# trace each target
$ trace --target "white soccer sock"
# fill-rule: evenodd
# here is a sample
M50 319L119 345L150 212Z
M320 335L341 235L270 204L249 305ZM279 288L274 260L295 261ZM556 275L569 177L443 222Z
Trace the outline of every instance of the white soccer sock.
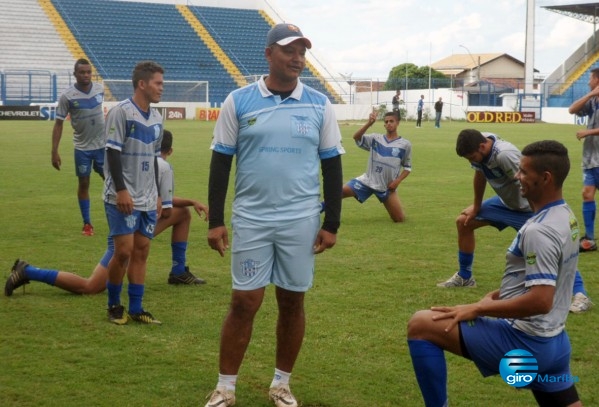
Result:
M291 374L275 368L275 371L274 376L272 382L270 386L271 388L276 387L282 384L284 385L288 385Z
M227 391L228 390L234 392L235 390L237 375L228 375L220 374L219 372L219 378L218 382L217 387L225 387Z

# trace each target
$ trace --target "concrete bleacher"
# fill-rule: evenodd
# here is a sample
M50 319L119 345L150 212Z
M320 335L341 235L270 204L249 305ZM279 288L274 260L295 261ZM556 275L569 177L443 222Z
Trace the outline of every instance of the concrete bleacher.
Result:
M132 69L137 62L144 60L152 60L162 65L165 69L165 80L178 81L210 81L210 99L216 103L221 103L229 92L237 87L234 81L224 70L222 66L173 5L163 4L117 2L105 0L96 0L92 2L82 2L78 0L52 0L52 2L100 74L105 79L130 79Z
M2 49L0 53L0 71L6 72L11 71L31 71L40 70L56 74L58 92L70 85L72 81L72 75L75 59L63 42L52 24L48 19L37 0L2 0L2 11L0 15L0 37L2 41Z
M165 67L165 81L205 81L209 83L211 105L218 106L223 102L228 93L268 72L268 66L264 56L264 39L273 22L263 10L200 6L184 6L171 4L134 2L107 0L82 1L78 0L3 0L3 12L0 16L0 34L4 40L0 54L0 70L33 68L45 69L59 74L58 93L74 81L72 76L73 64L77 58L87 57L95 68L100 80L130 80L133 66L141 60L153 60ZM330 93L314 68L309 65L302 75L302 80L326 94L333 102L336 96Z

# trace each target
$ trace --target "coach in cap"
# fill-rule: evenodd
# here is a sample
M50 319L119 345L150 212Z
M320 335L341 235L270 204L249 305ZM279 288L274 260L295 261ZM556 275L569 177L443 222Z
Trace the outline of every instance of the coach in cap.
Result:
M339 129L331 104L326 96L300 82L299 77L306 64L306 52L312 45L297 26L285 23L276 25L267 33L265 55L270 72L256 82L232 92L225 100L214 131L209 182L209 199L210 211L208 244L222 256L229 247L228 231L224 219L224 207L233 156L236 156L235 188L231 222L234 233L231 252L232 296L229 311L222 326L220 350L220 373L216 388L210 395L206 407L226 407L235 404L235 386L239 369L250 341L254 318L263 301L266 286L273 284L278 306L276 364L268 395L277 407L297 407L298 403L289 388L289 379L302 344L305 329L304 296L313 283L315 255L333 247L340 222L342 181L341 156L344 152ZM320 172L326 204L324 222L320 225Z

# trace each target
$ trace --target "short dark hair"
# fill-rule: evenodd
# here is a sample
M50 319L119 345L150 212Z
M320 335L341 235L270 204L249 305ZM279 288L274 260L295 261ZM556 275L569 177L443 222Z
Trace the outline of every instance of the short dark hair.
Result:
M399 111L389 111L391 112L386 112L384 116L385 117L391 116L395 116L398 122L398 124L401 120L401 116Z
M163 135L161 145L161 153L165 153L169 152L172 147L173 140L173 136L171 132L168 130L164 129L163 131Z
M553 176L555 186L561 188L570 170L570 162L567 148L560 142L553 140L541 140L527 145L522 151L523 156L532 158L531 163L534 170L539 173L546 172L550 172Z
M142 80L147 82L156 73L164 73L164 69L158 63L151 61L142 61L137 64L134 69L132 75L133 88L136 89L139 81Z
M485 143L487 139L480 131L473 129L463 129L459 134L457 138L456 145L456 152L458 156L463 157L467 155L471 154L475 152L479 149L480 144Z
M74 72L76 72L79 65L91 65L89 61L87 59L83 58L80 58L75 62L74 67Z

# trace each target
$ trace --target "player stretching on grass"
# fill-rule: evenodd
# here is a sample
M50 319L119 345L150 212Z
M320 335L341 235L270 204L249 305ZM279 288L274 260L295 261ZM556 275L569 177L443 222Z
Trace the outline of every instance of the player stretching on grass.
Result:
M204 280L193 275L186 265L186 251L191 218L189 207L193 207L200 217L204 216L206 221L208 214L208 207L200 202L186 198L172 197L174 181L172 169L166 160L172 153L172 133L165 129L161 147L161 157L159 161L159 184L163 201L161 216L156 225L154 237L172 225L171 245L173 265L168 278L168 284L186 284L190 285L205 284ZM58 287L76 294L95 294L103 292L106 288L106 283L108 275L107 267L114 251L113 239L108 236L108 246L104 255L96 266L90 277L86 278L73 273L49 269L41 269L33 266L22 260L17 260L5 285L5 295L10 297L15 289L32 281L39 281Z
M89 196L90 176L92 169L104 178L103 170L104 158L104 116L102 106L104 94L103 84L91 82L92 68L87 59L77 59L74 68L74 75L77 82L60 95L56 111L56 118L52 133L52 146L51 159L53 167L60 170L62 164L58 149L63 130L63 124L69 114L74 133L73 141L75 149L74 153L75 171L78 178L78 186L77 195L83 222L82 234L86 236L93 236L94 232L90 216L90 200Z
M506 253L506 266L499 289L489 293L476 303L453 306L434 307L416 312L408 323L408 345L415 373L426 407L442 407L448 405L446 360L444 350L473 361L484 377L501 373L506 383L510 384L510 376L520 373L528 379L525 388L531 390L539 406L567 407L582 406L573 380L563 378L571 378L570 363L571 346L565 327L578 258L579 226L574 214L563 198L562 187L570 168L567 148L555 141L538 141L523 148L519 169L515 175L521 186L521 195L529 200L534 213L521 228ZM522 366L503 359L509 353Z
M354 134L353 139L358 147L370 152L370 156L368 161L367 172L360 176L351 180L343 186L343 198L353 197L361 203L365 202L373 193L385 207L391 218L395 222L402 222L406 219L398 194L395 192L399 185L411 172L411 143L406 139L398 135L397 130L399 123L399 116L393 112L387 112L384 117L385 134L374 133L370 134L365 134L368 129L376 122L377 112L372 112L367 123Z
M458 136L456 143L456 153L467 160L475 171L473 183L474 191L474 203L462 211L456 220L458 235L458 257L459 271L446 281L436 285L440 287L476 287L476 282L472 274L475 244L475 230L481 227L492 226L501 231L510 225L517 231L532 216L533 212L528 200L522 196L518 180L514 178L521 158L521 152L512 144L491 133L483 133L474 129L464 129ZM574 295L570 311L575 312L585 312L592 304L587 295L581 275L577 270L573 291ZM483 198L487 183L492 187L497 195L483 201Z

